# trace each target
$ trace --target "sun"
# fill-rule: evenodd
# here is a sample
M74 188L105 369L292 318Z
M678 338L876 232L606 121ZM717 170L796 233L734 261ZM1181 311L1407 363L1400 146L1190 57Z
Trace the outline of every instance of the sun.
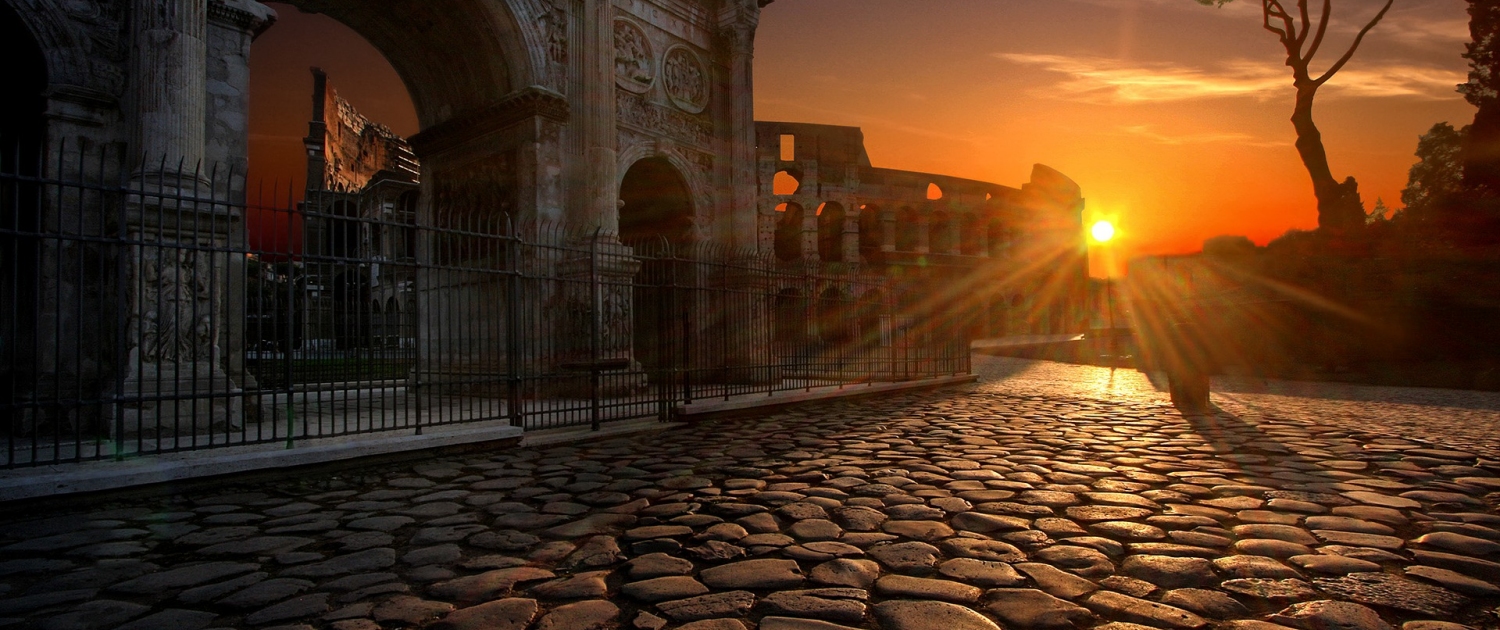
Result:
M1103 243L1110 241L1115 235L1115 227L1108 221L1100 220L1092 225L1090 232L1094 240L1098 242Z

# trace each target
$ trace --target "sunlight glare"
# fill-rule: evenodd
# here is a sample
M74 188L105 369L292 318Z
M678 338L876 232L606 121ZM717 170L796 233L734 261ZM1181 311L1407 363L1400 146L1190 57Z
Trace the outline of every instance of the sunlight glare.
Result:
M1108 221L1101 220L1093 224L1091 228L1091 234L1094 240L1098 242L1103 243L1110 241L1115 235L1115 227Z

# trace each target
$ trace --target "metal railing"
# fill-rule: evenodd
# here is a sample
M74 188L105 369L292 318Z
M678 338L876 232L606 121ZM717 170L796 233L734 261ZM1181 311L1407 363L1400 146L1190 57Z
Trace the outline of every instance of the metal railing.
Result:
M308 191L301 203L245 204L238 175L155 164L145 176L115 156L58 149L51 164L28 163L13 153L0 169L0 466L29 466L262 443L293 445L302 440L493 421L530 429L601 424L633 418L669 419L677 406L708 400L921 379L969 372L968 345L961 317L924 308L916 291L855 265L787 264L757 252L655 239L627 244L604 232L572 234L556 226L514 221L504 213L457 213L438 204L419 211L412 190Z

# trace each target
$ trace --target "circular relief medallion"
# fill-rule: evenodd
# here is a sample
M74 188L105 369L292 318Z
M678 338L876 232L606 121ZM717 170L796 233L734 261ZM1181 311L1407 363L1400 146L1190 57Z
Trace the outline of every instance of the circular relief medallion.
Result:
M616 53L615 65L617 85L632 92L643 93L651 88L656 73L655 62L649 42L644 33L639 27L627 20L619 19L614 22L614 38Z
M685 46L676 46L668 51L663 61L663 79L667 94L677 106L691 113L701 113L707 107L709 99L709 85L707 73L698 55Z

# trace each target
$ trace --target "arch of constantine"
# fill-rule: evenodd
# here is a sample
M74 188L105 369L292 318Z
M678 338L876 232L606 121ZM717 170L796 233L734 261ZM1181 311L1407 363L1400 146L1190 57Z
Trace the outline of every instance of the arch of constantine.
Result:
M9 73L19 89L0 128L4 273L0 302L20 304L0 327L4 422L15 436L96 426L122 445L124 435L200 434L204 428L238 431L277 408L322 394L292 388L293 369L273 375L253 366L277 352L285 365L317 343L308 305L373 304L375 312L331 325L330 353L360 351L396 367L338 391L421 393L450 382L466 393L507 397L508 409L478 416L515 418L524 404L517 372L532 364L582 374L566 385L540 379L527 396L592 396L596 426L601 397L663 390L666 366L683 382L817 382L830 368L805 368L867 356L850 345L892 347L893 329L914 339L936 339L919 320L964 310L942 337L1068 331L1078 325L1086 287L1081 191L1068 178L1040 164L1023 188L871 166L859 129L754 120L752 74L756 27L767 0L406 0L290 0L297 9L331 16L369 40L397 70L413 100L421 130L407 139L410 166L375 173L391 200L286 209L318 245L295 253L247 249L249 53L257 35L275 26L276 12L252 0L3 0L0 29L20 46ZM796 370L761 348L817 336ZM686 252L711 252L723 263L683 272ZM389 358L406 352L443 367L425 372ZM322 161L323 131L308 136L309 155ZM864 313L845 325L825 313ZM275 322L273 335L251 332L261 322ZM321 275L308 270L316 263L338 268Z

